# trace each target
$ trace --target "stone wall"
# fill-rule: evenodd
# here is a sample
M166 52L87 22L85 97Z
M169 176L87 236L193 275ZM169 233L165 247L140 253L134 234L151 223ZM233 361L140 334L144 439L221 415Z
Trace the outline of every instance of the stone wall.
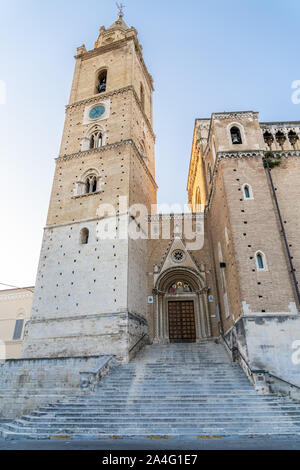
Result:
M66 396L71 396L88 393L80 388L80 372L88 372L92 369L95 369L101 358L96 356L92 357L57 358L55 359L37 359L9 360L4 363L0 364L0 418L13 418L18 417L42 406L56 402Z
M47 357L58 357L83 355L87 356L107 354L113 354L120 360L127 358L128 348L128 311L120 312L89 315L81 315L64 318L51 318L40 320L32 320L29 324L29 336L24 338L22 357L30 358Z
M220 314L222 322L222 326L225 334L230 329L236 320L241 314L241 299L239 277L239 268L236 262L236 254L235 241L231 218L231 213L227 197L227 192L221 168L216 176L214 193L211 201L211 205L207 215L213 262L213 268L215 272L219 300ZM220 262L225 263L225 267L221 267Z
M300 280L300 245L299 241L300 225L300 204L297 202L300 201L300 187L298 183L300 167L300 157L292 156L285 157L283 153L280 165L271 170L272 177L277 197L289 247L295 270L295 274L299 283ZM286 256L286 266L288 266L287 254Z
M226 343L232 351L232 357L239 361L245 372L254 383L256 379L257 371L265 372L267 382L269 377L274 381L273 391L280 391L277 385L281 382L285 381L300 387L300 318L296 313L295 315L283 312L278 314L249 313L238 320L225 336ZM255 373L252 377L248 367ZM237 348L240 354L237 354L234 348Z
M259 369L266 370L281 378L294 384L300 386L300 364L298 361L299 356L296 351L300 349L300 317L297 315L284 314L262 315L246 316L243 320L246 337L248 357L249 363L252 369Z

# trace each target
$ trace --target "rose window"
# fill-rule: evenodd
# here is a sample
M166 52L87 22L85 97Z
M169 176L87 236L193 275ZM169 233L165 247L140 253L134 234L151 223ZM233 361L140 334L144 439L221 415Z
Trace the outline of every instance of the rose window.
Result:
M178 262L182 262L184 258L184 254L183 251L179 250L177 250L173 252L172 257L174 261Z

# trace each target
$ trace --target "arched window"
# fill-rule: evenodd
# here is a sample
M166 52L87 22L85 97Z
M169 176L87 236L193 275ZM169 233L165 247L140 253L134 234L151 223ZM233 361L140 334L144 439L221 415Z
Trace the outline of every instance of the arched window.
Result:
M257 260L258 268L260 269L264 269L264 267L263 258L261 254L259 254L261 253L257 254Z
M85 194L93 193L97 192L97 177L93 175L91 175L87 177L85 183Z
M232 141L232 144L242 144L242 142L241 133L239 128L235 126L233 126L230 130L231 137Z
M257 268L258 271L263 270L267 270L267 267L266 258L264 254L264 253L260 252L257 252L255 256L256 260L256 264Z
M87 228L83 228L80 232L80 243L83 244L88 244L89 238L89 230Z
M90 149L91 149L95 148L95 139L93 134L90 139Z
M248 184L244 184L242 188L244 197L245 200L250 199L254 199L253 195L253 191L251 186Z
M144 89L142 84L140 84L140 100L143 111L144 110L145 100Z
M187 282L183 281L178 281L174 283L169 287L168 292L170 294L182 294L194 292L193 291L191 287Z
M284 144L286 140L286 138L285 134L281 131L277 131L276 135L275 133L276 140L282 149L283 149Z
M90 149L97 148L98 148L102 147L103 141L103 137L101 132L95 132L91 135L90 140Z
M98 93L102 93L106 91L107 79L107 70L102 70L104 71L101 71L98 77L97 90Z
M288 136L290 143L295 150L295 148L296 144L299 139L299 138L295 131L291 130L290 130L288 134Z
M263 133L264 140L271 150L272 144L274 142L274 138L271 132L267 131L265 131L264 135Z
M98 142L97 147L99 147L97 148L102 147L103 140L101 132L98 136Z

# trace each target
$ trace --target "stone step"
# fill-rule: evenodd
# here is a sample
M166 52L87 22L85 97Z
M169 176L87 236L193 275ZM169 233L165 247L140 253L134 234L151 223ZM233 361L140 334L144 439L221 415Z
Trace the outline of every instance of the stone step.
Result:
M235 431L250 429L254 432L261 430L269 430L270 434L275 429L284 429L294 433L300 431L300 426L293 426L290 422L282 423L275 423L271 428L268 424L259 422L242 424L238 423L228 423L208 422L196 425L195 423L184 423L176 425L176 423L165 422L163 423L148 423L142 422L126 423L121 423L120 425L112 424L105 425L101 424L97 426L90 423L88 427L81 426L77 424L73 426L69 424L63 425L54 425L49 427L41 425L23 427L18 424L6 424L2 425L3 431L28 432L49 432L53 433L60 432L66 432L70 433L87 430L91 432L95 430L99 433L106 433L118 431L121 435L126 433L130 429L139 429L150 434L155 428L157 433L164 432L168 430L177 430L177 432L184 434L184 430L190 430L196 435L205 429L206 431L218 429L225 429Z
M53 388L49 387L49 404L12 422L1 424L2 436L8 438L45 438L68 436L91 439L108 436L187 435L264 435L268 434L287 435L300 433L300 405L285 398L268 395L258 395L239 366L231 363L222 345L210 342L189 345L158 345L145 347L130 364L120 364L106 376L93 392L82 392L75 396L60 390L59 400L54 399L58 396L53 393ZM20 396L27 397L30 390L38 398L38 388L34 392L35 383ZM47 387L40 395L47 395ZM9 383L4 393L9 393Z
M35 431L31 431L27 433L20 431L11 432L9 431L2 433L4 438L8 440L43 440L61 438L66 438L70 437L76 440L89 440L108 439L133 438L138 435L141 438L149 439L153 438L157 439L161 436L162 439L167 438L174 438L179 436L183 439L197 438L199 434L201 438L211 436L220 438L223 437L248 437L252 435L260 437L269 437L273 435L277 437L287 438L294 435L296 433L287 428L275 429L271 433L269 429L255 430L255 434L251 429L241 430L226 430L217 428L202 429L198 431L194 429L186 429L182 431L166 429L167 430L159 429L146 430L140 429L128 429L122 433L114 432L99 433L99 430L81 430L77 432L68 433L58 430L50 432Z
M137 402L142 406L149 406L154 404L152 403L157 403L157 406L170 407L175 409L181 406L187 407L190 404L193 408L207 406L216 406L220 407L225 406L232 408L237 408L253 405L251 406L265 405L284 406L285 402L281 402L273 401L271 397L268 401L266 396L263 401L254 399L253 401L241 400L237 402L234 400L229 400L225 401L223 400L215 401L211 396L209 401L204 399L199 398L191 399L189 396L187 399L183 399L178 403L174 403L174 399L166 400L160 400L158 404L156 400L141 400L137 398L128 399L122 401L118 400L100 399L93 402L84 402L77 401L58 403L49 404L40 408L43 412L47 409L56 409L63 406L66 409L77 407L79 409L83 407L88 408L93 408L98 409L104 406L110 406L114 407L119 406L124 408L126 406L136 406Z
M193 430L194 433L197 433L204 429L208 430L210 428L214 429L241 430L250 429L254 432L257 430L271 430L283 428L288 429L296 433L300 432L300 425L295 425L289 421L283 421L272 423L272 427L265 423L254 421L241 423L235 422L228 422L206 421L200 424L193 422L187 423L158 421L146 423L141 420L132 422L110 423L66 423L57 423L53 425L48 425L38 424L31 426L22 426L17 423L13 426L10 424L5 424L2 426L3 430L11 431L30 432L49 432L54 433L59 431L71 434L80 430L96 430L100 433L117 432L122 434L129 429L141 429L148 433L155 429L157 432L169 430L177 430L177 432L184 434L185 429Z
M3 429L2 434L8 432L13 433L36 435L45 434L49 437L56 434L65 435L76 435L81 436L85 434L108 435L117 434L121 436L126 436L130 435L142 437L144 435L166 435L171 434L184 435L188 434L197 435L214 435L226 433L229 435L244 434L256 434L261 433L270 435L275 434L292 434L299 433L300 427L291 427L289 423L285 424L275 425L271 427L264 425L256 425L250 424L243 427L239 425L235 426L231 424L227 426L223 426L216 423L206 423L202 426L195 427L190 425L178 427L170 425L144 426L117 427L111 426L106 429L102 427L62 427L57 426L49 428L45 427L26 428L18 427L13 428L9 425L3 425Z
M146 404L146 402L151 404L155 402L159 406L172 406L176 407L181 405L186 406L190 405L194 407L198 405L201 406L205 405L228 406L234 407L237 406L242 406L264 404L282 405L286 402L290 404L294 402L286 400L282 401L273 399L271 395L264 395L261 400L257 396L253 396L247 400L243 397L217 397L211 396L207 398L201 396L181 398L177 403L171 395L168 399L165 395L160 400L156 400L156 396L149 398L134 396L121 399L117 398L112 399L100 397L90 400L85 401L81 399L66 399L44 405L42 406L51 406L55 407L62 406L68 407L79 406L77 407L86 406L99 407L104 405L121 406L129 405L132 401Z
M190 390L182 389L182 395L180 394L181 390L176 388L176 394L174 394L174 389L160 389L156 390L150 389L151 393L146 389L140 389L136 387L131 387L133 389L116 391L114 395L115 398L119 398L135 395L141 397L154 397L158 399L161 398L170 396L175 398L178 397L193 397L198 396L202 394L208 394L210 391L209 387L204 388L200 387L194 390ZM244 389L239 388L236 390L232 389L228 389L224 390L224 395L222 394L223 397L225 394L237 397L241 395L246 392L255 396L255 391ZM112 391L106 392L104 389L100 395L105 398L112 396ZM213 391L209 396L220 395L222 391L218 389L218 390Z
M125 423L133 421L137 419L142 420L146 419L152 423L156 421L167 421L169 422L180 421L184 418L186 421L191 422L202 423L206 421L215 421L220 422L224 421L229 422L238 420L240 422L251 422L272 417L273 422L286 421L299 424L300 422L300 414L290 413L247 413L243 414L239 413L232 414L228 413L217 414L207 413L198 414L196 413L192 416L188 413L174 413L171 419L169 414L164 413L160 413L152 415L149 413L130 413L132 414L124 413L121 417L117 414L106 415L100 414L98 416L87 414L80 416L59 415L42 417L25 417L15 420L16 423L26 425L44 424L63 423L78 423L90 421L94 423Z
M224 392L209 390L192 391L190 392L181 393L176 390L159 392L161 391L154 392L151 388L148 394L145 390L143 394L138 390L135 397L140 399L152 397L156 399L163 399L167 397L174 399L179 398L185 399L198 397L202 400L211 398L213 399L230 400L232 401L239 398L246 399L247 395L251 399L257 398L259 401L259 395L252 389L246 391L240 390L235 393L230 391ZM117 400L123 396L123 398L129 396L134 398L135 389L133 389L126 394L122 393L110 394L101 393L101 390L97 391L92 397L85 396L87 401L95 401L108 398ZM85 401L84 395L80 395L75 398L70 396L69 400L79 399L77 400ZM271 399L275 395L269 394L262 395L262 397ZM65 400L68 400L67 396Z
M150 413L158 412L177 413L184 411L196 413L202 413L206 411L210 413L216 410L218 414L222 413L222 410L227 413L235 413L244 412L245 409L252 413L256 410L257 412L257 406L254 404L247 406L231 408L230 406L218 407L212 405L208 406L204 404L197 406L196 408L191 406L190 407L178 405L176 407L171 404L167 406L156 407L140 405L138 406L129 404L131 405L125 406L110 405L103 407L96 406L86 407L81 406L67 407L47 408L41 409L32 413L34 415L42 416L46 414L56 414L61 413L65 414L82 413L90 413L94 414L115 412L122 413L131 411L138 413L146 411ZM300 415L299 408L292 405L274 406L276 405L268 405L266 406L260 406L259 409L263 412L268 412L272 413L279 412L294 412Z

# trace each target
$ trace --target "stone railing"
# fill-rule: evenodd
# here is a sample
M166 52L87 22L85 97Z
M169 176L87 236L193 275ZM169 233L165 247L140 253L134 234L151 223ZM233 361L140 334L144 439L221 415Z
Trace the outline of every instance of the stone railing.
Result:
M99 383L105 375L107 375L114 363L113 356L103 356L99 361L95 367L89 371L80 372L80 387L87 391L93 391L98 383Z

